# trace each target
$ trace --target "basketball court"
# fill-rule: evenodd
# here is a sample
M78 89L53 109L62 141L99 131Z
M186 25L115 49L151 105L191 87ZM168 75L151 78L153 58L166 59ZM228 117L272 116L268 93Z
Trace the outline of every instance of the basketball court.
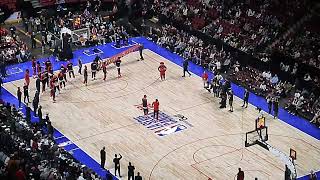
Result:
M181 78L182 68L150 50L144 49L144 61L137 61L140 52L134 52L122 58L121 69L123 76L117 79L117 74L114 64L108 67L107 82L102 80L103 73L98 71L97 80L93 81L89 70L88 86L82 84L82 76L77 75L75 79L69 78L67 85L56 98L57 102L53 103L49 96L49 90L41 96L40 103L43 107L44 113L49 113L53 126L72 142L98 162L100 161L99 152L102 147L106 145L107 159L106 168L114 172L112 160L115 153L122 155L121 168L123 179L127 179L127 167L129 160L142 175L144 179L156 180L163 179L197 179L202 180L210 178L219 180L230 179L235 179L239 166L244 170L246 179L284 179L284 165L286 160L282 158L281 154L289 154L290 147L297 152L296 169L298 177L307 175L311 169L320 170L320 145L318 140L291 126L264 113L266 117L265 121L268 128L268 144L272 146L274 152L269 151L257 144L245 148L246 133L255 129L255 121L260 114L253 105L249 105L246 109L241 107L243 101L235 96L233 113L225 109L219 109L219 100L203 88L203 84L201 78L194 74L190 77ZM150 104L157 98L160 103L160 115L158 122L151 117L152 111L145 118L141 109L141 100L145 94ZM15 96L17 86L22 86L23 79L5 83L4 87ZM167 67L166 80L160 81L157 68L160 62L164 62ZM31 79L30 94L33 98L35 92L34 79ZM279 157L275 152L279 151ZM255 141L249 138L249 141Z

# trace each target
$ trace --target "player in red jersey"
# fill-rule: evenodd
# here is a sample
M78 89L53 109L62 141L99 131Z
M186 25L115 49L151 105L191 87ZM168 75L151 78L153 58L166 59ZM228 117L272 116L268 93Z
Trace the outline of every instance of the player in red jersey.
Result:
M158 68L159 73L160 71L160 76L161 80L165 80L165 73L167 69L167 68L164 64L164 62L160 62L160 66Z
M205 70L203 74L202 73L202 78L204 86L205 89L208 82L208 74Z
M103 80L105 81L106 80L107 70L107 64L105 60L102 64L102 69L104 76Z
M159 109L159 102L157 98L152 104L152 106L154 109L154 113L153 117L156 118L157 122L158 121Z
M33 56L31 60L32 64L33 76L33 78L35 78L37 74L36 69L37 71L36 66L36 60L34 56Z
M29 86L30 82L30 74L29 69L26 69L25 76L24 77L26 85Z
M51 95L51 96L53 100L53 102L56 102L55 97L55 91L54 78L52 77L50 81Z

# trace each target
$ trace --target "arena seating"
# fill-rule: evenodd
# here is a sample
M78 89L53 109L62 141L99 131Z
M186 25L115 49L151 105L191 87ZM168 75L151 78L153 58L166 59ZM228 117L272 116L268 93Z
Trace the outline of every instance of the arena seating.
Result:
M16 5L17 1L15 0L1 0L0 2L0 6L3 5L1 6L6 6L11 10L15 11L16 9Z

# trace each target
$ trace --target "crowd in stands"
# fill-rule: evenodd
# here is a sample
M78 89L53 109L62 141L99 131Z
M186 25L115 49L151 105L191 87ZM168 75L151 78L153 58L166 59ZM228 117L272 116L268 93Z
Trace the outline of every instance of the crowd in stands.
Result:
M264 46L281 35L282 32L298 18L302 16L307 10L306 1L282 2L265 0L263 1L247 1L243 0L239 1L221 1L199 0L178 0L170 1L166 0L162 1L157 1L149 0L145 6L150 8L150 13L154 15L161 15L171 20L182 22L186 25L191 27L195 30L201 31L215 38L222 40L232 46L246 52L254 52L258 46Z
M0 59L1 63L7 64L16 63L20 63L28 60L30 56L30 53L26 44L22 41L20 39L18 35L16 35L14 26L13 28L12 26L11 31L10 33L7 29L2 28L0 31L1 31L0 42Z
M294 59L298 62L320 69L320 34L319 36L320 28L318 27L318 23L320 20L320 15L314 16L302 25L302 26L297 32L293 33L288 37L280 41L274 48L274 50L277 50L286 55Z
M53 138L53 128L48 115L42 119L37 123L31 123L29 118L24 116L20 109L9 103L6 103L1 100L0 105L0 115L1 119L0 124L0 179L41 179L45 180L62 179L76 179L81 180L85 179L96 180L101 179L94 172L78 162L71 155L56 144Z
M32 17L24 20L24 25L27 32L35 31L39 33L41 32L42 39L42 43L50 48L55 47L56 41L61 35L61 30L66 28L72 31L82 29L88 29L86 32L86 30L74 32L73 41L76 45L81 46L89 46L101 44L104 44L108 42L114 42L117 38L121 39L128 38L128 34L123 26L118 26L115 22L111 20L110 16L117 12L117 4L115 4L113 9L109 16L105 17L101 14L101 1L95 1L93 2L87 1L86 5L84 10L71 11L69 10L65 12L63 6L61 5L58 6L58 15L53 17L46 17L45 12L38 17Z

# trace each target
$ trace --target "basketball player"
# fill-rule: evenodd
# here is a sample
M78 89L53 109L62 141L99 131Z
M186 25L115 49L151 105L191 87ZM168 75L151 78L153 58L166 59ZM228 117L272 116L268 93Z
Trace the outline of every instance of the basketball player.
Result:
M20 110L21 106L21 101L22 93L20 88L19 86L17 90L17 95L19 104L18 105Z
M134 180L134 173L135 167L130 163L132 162L129 162L128 169L128 180L132 180L130 179Z
M204 73L203 72L202 77L204 88L206 88L208 83L208 74L205 70Z
M23 87L24 97L24 103L26 103L26 98L28 101L28 103L30 103L29 96L28 85L25 83Z
M103 80L105 81L106 80L107 70L107 64L105 60L102 64L102 69L104 76Z
M37 61L36 66L36 68L38 75L41 73L42 69L41 65L39 61Z
M85 64L84 69L84 73L83 71L84 79L84 83L87 87L88 78L88 74L87 67Z
M116 175L116 171L118 170L119 177L121 177L120 172L120 161L122 158L121 154L118 155L120 156L118 159L117 154L115 154L115 159L114 157L113 161L115 165L115 177Z
M189 75L190 77L191 75L191 74L188 70L189 61L188 63L189 60L187 59L183 61L183 76L181 77L185 77L185 75L186 71Z
M143 55L143 51L144 47L143 44L139 44L139 48L140 60L144 60Z
M96 79L96 75L97 67L98 66L96 61L95 60L91 63L91 67L92 77L94 81Z
M240 169L242 168L237 169L239 170L237 176L237 180L244 180L244 172Z
M225 91L222 91L221 94L221 100L220 104L221 104L219 108L226 108L227 94Z
M233 112L233 92L231 89L229 92L229 104L230 108L229 111L232 112Z
M271 114L272 104L273 104L273 100L270 94L266 97L266 99L268 106L268 113Z
M34 77L36 77L37 74L36 69L37 71L36 66L36 60L34 56L33 56L31 60L32 64L33 76Z
M142 103L143 111L145 116L148 115L148 108L147 97L145 94L144 97L142 99Z
M65 82L63 73L60 71L58 75L59 85L60 83L60 87L62 90L62 84L64 89L66 85L66 83Z
M28 87L30 83L30 76L29 69L26 69L24 79L25 79L25 83Z
M142 180L142 176L141 178L140 173L139 171L135 177L135 180Z
M157 98L152 104L152 106L154 109L153 117L156 118L157 122L158 121L159 109L159 102Z
M82 61L80 57L78 59L78 66L79 68L78 73L81 74L82 74Z
M248 106L249 93L248 89L245 89L243 103L242 107L243 107L247 108Z
M65 82L67 82L67 78L65 77L67 77L66 72L67 74L67 68L62 64L60 68L60 71L63 75L63 79L64 77Z
M46 84L46 82L45 78L44 73L41 73L39 74L42 86L42 91L40 92L44 93Z
M67 68L69 75L69 77L70 79L72 74L73 78L75 78L75 76L73 68L73 63L69 61L68 60Z
M120 70L121 60L119 56L118 58L115 62L116 67L118 72L118 77L121 77L121 71Z
M53 100L53 104L54 103L56 102L55 97L55 89L54 80L55 79L51 78L50 83L50 89L51 89L50 93Z
M275 96L273 103L274 118L274 119L278 118L279 104L279 99L276 97Z
M39 76L37 76L36 83L36 89L39 93L40 92L41 86L41 80Z
M160 76L161 80L165 80L165 73L167 69L167 68L164 64L164 62L160 62L160 66L158 68L159 73L160 71Z
M59 81L58 77L55 75L54 74L52 78L54 85L54 89L55 93L58 89L60 95L60 90Z
M104 165L105 167L106 156L105 147L104 147L100 150L100 154L101 164L100 165L102 169L105 169Z

